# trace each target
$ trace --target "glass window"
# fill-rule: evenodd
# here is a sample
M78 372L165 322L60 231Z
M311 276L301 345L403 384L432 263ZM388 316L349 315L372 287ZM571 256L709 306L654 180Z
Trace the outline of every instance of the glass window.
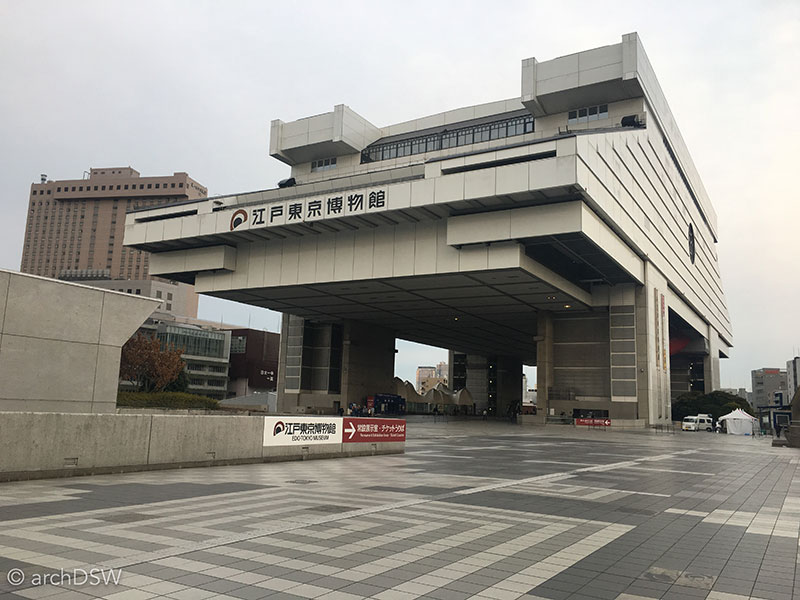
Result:
M231 354L242 354L246 352L246 347L247 337L242 335L238 335L236 336L232 336L231 341L231 346L230 350Z
M594 107L589 107L588 110L588 121L593 121L598 119L598 107L596 106Z
M608 116L608 105L600 105L599 108L599 117L600 119L609 117Z
M586 123L587 121L587 110L586 108L582 108L578 110L578 122L581 123Z

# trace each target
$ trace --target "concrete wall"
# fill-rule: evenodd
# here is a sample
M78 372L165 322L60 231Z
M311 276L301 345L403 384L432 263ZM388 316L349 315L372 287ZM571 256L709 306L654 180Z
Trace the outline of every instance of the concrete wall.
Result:
M4 270L0 270L0 411L111 412L115 411L121 347L159 304L157 300Z
M0 481L183 467L340 457L404 452L405 442L353 443L339 443L302 446L263 446L265 419L257 416L121 415L7 412L0 414Z

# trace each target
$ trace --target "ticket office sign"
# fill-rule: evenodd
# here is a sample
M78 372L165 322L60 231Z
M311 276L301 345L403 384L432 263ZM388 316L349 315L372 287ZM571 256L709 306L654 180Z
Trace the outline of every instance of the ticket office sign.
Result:
M401 419L352 418L345 417L343 425L343 443L386 442L404 442L406 438L406 421Z
M606 427L611 426L611 419L605 418L575 418L575 425L601 426L605 426Z
M265 423L263 442L263 446L303 446L325 444L342 444L342 417L334 417L278 416L280 417L264 417Z

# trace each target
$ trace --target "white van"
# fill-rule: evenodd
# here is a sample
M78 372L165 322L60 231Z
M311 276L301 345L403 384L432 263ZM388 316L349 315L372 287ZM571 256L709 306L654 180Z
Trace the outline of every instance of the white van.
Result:
M704 430L709 432L713 432L713 420L711 416L707 414L702 414L694 416L689 416L685 417L682 423L682 431L699 431Z

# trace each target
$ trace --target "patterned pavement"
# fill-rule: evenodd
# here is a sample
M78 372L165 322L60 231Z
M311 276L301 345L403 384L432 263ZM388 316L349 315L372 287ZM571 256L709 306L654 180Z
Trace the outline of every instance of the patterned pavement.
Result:
M800 598L800 572L797 568L800 525L800 451L771 448L769 439L732 437L702 432L667 434L576 429L571 427L529 428L483 421L411 422L406 455L190 469L0 484L0 598L91 599L292 599L351 600L373 598L604 600L691 599L727 600Z

